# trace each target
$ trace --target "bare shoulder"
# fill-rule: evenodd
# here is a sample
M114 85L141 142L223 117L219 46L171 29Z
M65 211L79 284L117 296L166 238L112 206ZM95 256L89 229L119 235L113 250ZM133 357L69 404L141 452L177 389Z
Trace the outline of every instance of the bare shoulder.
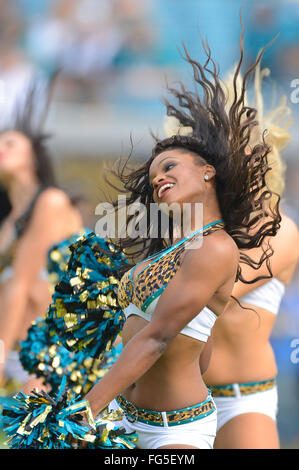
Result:
M49 187L41 193L35 205L30 226L34 229L43 226L47 226L48 230L52 227L56 226L55 231L64 237L78 229L82 226L81 216L76 208L72 204L70 199L64 191L54 187Z
M284 253L290 252L294 253L294 248L299 246L299 232L298 227L294 220L285 214L281 214L281 220L280 227L276 236L271 239L270 242L274 250L279 250L279 253L282 249Z
M49 187L42 192L39 197L36 204L36 210L42 211L56 209L71 208L71 204L70 200L68 196L65 192L58 188L54 187Z
M200 247L193 250L188 250L189 259L192 260L192 264L199 268L207 263L213 271L223 266L226 271L234 273L239 262L239 250L234 240L228 233L223 230L221 230L202 238L202 242Z
M222 259L230 259L232 262L232 256L238 260L239 258L239 250L234 239L224 230L213 232L212 236L207 236L204 240L205 245L206 243L206 248L211 251L216 258L219 256Z
M299 231L298 227L296 223L292 218L285 214L281 214L281 226L279 231L280 231L284 234L289 236L290 237L299 238Z

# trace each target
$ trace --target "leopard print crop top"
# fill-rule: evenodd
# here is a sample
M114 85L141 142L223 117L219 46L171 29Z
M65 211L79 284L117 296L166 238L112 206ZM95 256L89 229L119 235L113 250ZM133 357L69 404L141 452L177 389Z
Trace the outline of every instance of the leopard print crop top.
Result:
M118 297L119 303L125 314L126 318L134 314L150 321L155 308L162 293L176 273L180 268L187 243L197 240L199 235L206 236L213 232L224 228L223 220L219 220L204 227L199 231L195 232L185 239L180 241L174 245L144 260L125 273L120 282L118 289ZM180 332L202 341L207 341L209 335L212 327L217 317L207 306ZM133 278L136 267L149 260L149 263Z

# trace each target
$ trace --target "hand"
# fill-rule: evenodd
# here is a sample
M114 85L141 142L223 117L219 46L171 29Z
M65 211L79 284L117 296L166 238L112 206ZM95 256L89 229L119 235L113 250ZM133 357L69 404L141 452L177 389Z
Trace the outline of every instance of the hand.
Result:
M76 420L77 424L83 427L87 428L87 430L86 434L88 434L86 441L85 439L74 438L70 435L69 434L68 441L68 442L73 448L78 449L85 449L90 441L92 440L92 438L88 439L88 437L92 436L95 432L95 430L90 424L90 418L86 412L83 412L78 415Z
M71 448L78 449L85 449L87 447L88 443L88 442L84 440L76 439L70 437L68 441L68 443L73 447Z

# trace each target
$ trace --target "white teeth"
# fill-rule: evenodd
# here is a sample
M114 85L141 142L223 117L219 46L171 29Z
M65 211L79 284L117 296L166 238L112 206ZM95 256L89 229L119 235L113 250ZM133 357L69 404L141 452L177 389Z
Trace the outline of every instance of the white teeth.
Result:
M162 186L161 187L158 192L158 197L160 198L162 192L168 188L171 188L175 185L171 183L167 183Z

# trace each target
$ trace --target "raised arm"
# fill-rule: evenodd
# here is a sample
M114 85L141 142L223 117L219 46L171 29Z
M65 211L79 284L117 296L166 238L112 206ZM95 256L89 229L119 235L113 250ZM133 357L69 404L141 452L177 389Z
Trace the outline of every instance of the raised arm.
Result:
M238 254L231 243L220 245L208 243L200 249L187 252L179 270L162 293L150 322L129 341L124 348L119 358L102 380L96 384L86 397L89 401L93 415L95 416L126 388L139 379L161 356L171 342L180 332L208 303L220 286L231 279L233 284L238 262Z

